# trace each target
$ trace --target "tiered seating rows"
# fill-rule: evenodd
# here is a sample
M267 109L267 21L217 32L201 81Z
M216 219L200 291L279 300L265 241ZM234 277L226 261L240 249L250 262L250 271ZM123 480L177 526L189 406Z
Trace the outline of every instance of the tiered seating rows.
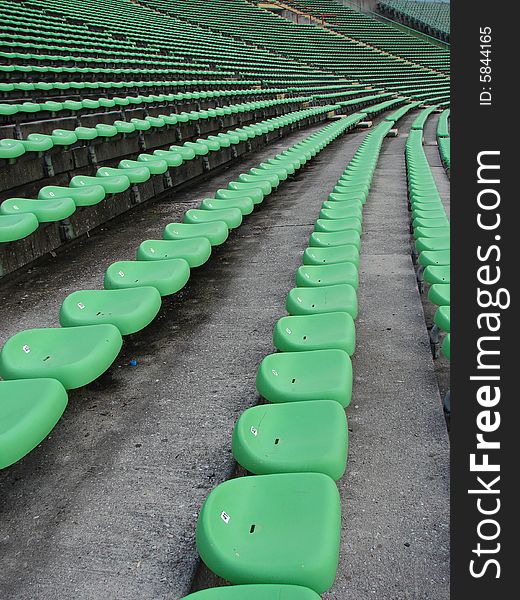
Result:
M312 598L332 587L337 569L341 523L339 495L334 482L343 476L347 463L348 429L344 409L350 404L352 391L352 366L350 358L355 348L359 254L361 243L362 215L383 140L398 119L416 105L408 104L383 120L364 140L322 208L295 278L296 287L289 292L286 302L287 315L275 324L273 343L280 352L266 356L257 370L256 391L269 402L246 410L239 418L233 431L232 448L235 459L253 475L234 479L221 484L209 494L199 516L196 533L197 546L204 563L218 575L234 584L250 584L246 587L216 588L189 595L190 600L253 598ZM309 148L313 152L344 132L348 124L340 122L328 127L315 137Z
M115 360L122 345L122 336L139 331L155 318L161 306L161 297L176 293L187 283L191 269L203 264L209 259L212 247L224 243L230 230L239 226L246 215L285 180L321 150L317 140L319 133L310 137L230 182L227 189L216 190L215 198L204 199L199 208L186 211L182 223L172 223L165 226L163 240L147 240L140 245L136 254L137 260L116 262L106 269L103 290L81 290L65 299L60 311L60 328L34 329L17 333L6 342L0 354L0 414L0 468L5 468L27 454L45 437L58 421L67 404L66 390L83 386L100 376ZM274 119L227 134L229 144L244 135L253 137L290 119L297 120L302 114ZM345 130L352 127L365 116L361 113L339 120ZM106 179L99 178L100 182L116 183L123 177L107 174ZM201 146L198 150L205 152L210 150ZM324 110L315 108L307 111Z

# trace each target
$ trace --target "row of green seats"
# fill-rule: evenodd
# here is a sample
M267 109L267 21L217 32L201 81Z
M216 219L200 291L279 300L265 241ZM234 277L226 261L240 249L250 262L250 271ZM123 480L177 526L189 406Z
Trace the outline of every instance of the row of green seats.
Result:
M396 119L383 122L366 137L321 209L295 278L296 287L289 292L286 303L288 315L279 319L274 328L273 342L279 352L265 357L257 371L256 386L259 393L268 402L246 410L238 419L233 432L232 451L237 462L254 475L225 482L211 492L202 507L196 530L197 547L204 563L219 576L235 584L248 584L202 591L188 596L186 600L253 598L315 598L333 585L338 562L340 525L340 501L334 481L343 477L347 463L348 431L345 409L350 402L352 387L351 356L355 349L355 324L363 206L367 198L382 142ZM313 143L328 144L346 131L354 117L357 123L367 115L359 113L331 125Z
M421 113L413 125L408 138L405 151L408 183L408 195L411 212L411 222L415 247L414 252L418 265L418 280L421 291L424 280L429 286L428 297L431 302L438 307L434 319L434 326L431 332L433 355L438 356L439 332L447 333L442 345L442 351L449 358L450 350L450 224L423 148L423 127L427 117L433 111L429 108Z
M105 167L98 168L94 177L82 175L73 177L68 186L45 186L39 192L37 199L13 198L5 200L0 206L0 243L15 241L26 237L35 231L41 223L61 221L71 216L78 207L92 206L101 202L108 196L124 192L132 185L145 182L153 176L166 173L169 169L178 167L185 162L262 135L312 116L322 114L336 109L337 105L328 105L305 109L232 130L192 142L185 142L182 146L175 145L166 150L156 150L151 154L144 153L139 155L136 160L123 159L117 168Z
M443 164L449 176L449 173L451 168L450 147L450 136L448 124L448 120L450 115L450 110L446 109L441 114L438 122L437 133L437 139L440 157Z
M238 86L255 86L259 84L258 80L244 80L222 79L213 80L207 79L196 79L192 80L173 80L155 81L151 80L135 81L43 81L0 82L0 93L6 94L24 92L39 92L60 91L107 90L137 89L146 88L174 88L199 87L203 86L207 88L215 86L232 88ZM184 92L192 94L203 94L211 90L207 89L202 91ZM195 95L194 98L203 97ZM234 90L225 90L231 92Z
M251 598L315 598L332 585L337 567L339 548L340 514L339 495L331 475L337 480L345 469L347 449L347 431L346 418L341 404L331 399L320 400L313 389L308 389L306 397L282 397L273 404L259 406L246 410L237 421L233 435L232 447L235 458L254 475L222 483L210 493L202 508L197 525L196 539L199 552L205 563L218 575L233 583L250 585L208 590L194 594L188 598L235 598L240 593L252 593ZM307 139L298 152L286 155L289 161L302 159L300 152L313 156L362 118L364 114L356 114L339 120ZM318 367L312 354L302 347L301 351L273 356L294 355L315 373ZM281 366L280 376L285 381L290 375L291 366ZM298 382L297 387L305 394L306 381ZM338 349L340 355L350 364L348 353ZM353 327L352 318L345 313L348 327Z
M296 99L290 98L257 101L233 104L204 110L165 114L157 116L146 116L142 119L134 118L127 120L116 120L112 124L102 123L97 124L93 127L77 126L74 130L60 129L54 129L50 135L38 133L30 133L25 140L9 138L0 139L0 159L11 161L29 152L43 153L50 150L55 146L67 148L79 142L87 143L99 138L106 140L121 134L129 134L139 131L145 131L178 125L180 123L223 117L234 114L239 114L275 106L297 103L303 103L310 100L310 96ZM158 96L124 98L118 99L126 102L125 106L132 105L138 106L148 102L161 102L165 101L174 103L173 94L170 98ZM105 99L104 105L113 107L116 99Z
M41 116L40 113L45 112L55 116L64 111L75 113L82 111L95 111L99 109L105 109L154 104L173 103L180 101L207 99L245 95L272 94L283 93L283 87L263 90L221 90L198 92L180 92L165 94L156 94L120 97L116 96L110 97L100 97L96 99L87 98L82 100L65 100L61 101L49 100L42 102L24 102L19 104L11 103L0 103L0 116L14 116L18 114Z
M61 328L36 329L20 332L7 341L0 354L0 448L0 468L4 468L20 459L44 439L59 419L67 403L66 389L73 389L87 384L102 374L115 360L122 344L122 336L138 332L154 319L161 307L161 297L176 293L187 283L191 269L203 264L210 258L212 247L225 242L231 229L240 225L244 216L252 212L253 208L314 155L305 140L230 181L227 188L217 190L214 198L205 198L197 209L187 210L181 223L171 223L165 226L162 240L145 240L137 249L135 261L120 261L108 266L104 278L104 289L75 291L63 301L59 317Z

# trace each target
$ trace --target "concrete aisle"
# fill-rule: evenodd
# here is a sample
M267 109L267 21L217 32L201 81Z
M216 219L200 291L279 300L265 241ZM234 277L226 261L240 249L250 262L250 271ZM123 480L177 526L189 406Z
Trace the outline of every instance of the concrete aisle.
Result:
M188 286L174 298L165 299L160 315L147 329L127 340L113 368L90 386L70 393L70 404L62 420L44 443L18 464L0 474L0 587L2 600L67 600L106 599L145 600L177 599L187 593L197 563L194 536L197 513L209 490L229 476L234 466L230 452L232 427L240 412L258 401L253 384L259 360L272 351L271 335L275 321L284 314L284 302L325 193L335 183L366 132L361 130L337 140L300 174L262 204L200 270L194 270ZM132 258L140 241L159 236L165 223L179 219L185 210L239 174L320 128L316 127L298 133L249 157L247 162L170 199L133 211L54 259L50 259L23 276L3 286L1 342L23 328L56 325L59 306L65 295L77 289L101 286L104 269L113 261ZM128 365L133 357L139 362L136 368Z
M357 323L357 349L353 360L354 378L353 400L348 410L350 434L349 462L346 475L339 483L343 515L340 565L335 585L323 598L333 600L446 600L449 596L449 540L448 439L420 300L410 257L406 200L404 150L407 131L416 113L401 121L399 137L385 140L364 215L359 297L360 314Z

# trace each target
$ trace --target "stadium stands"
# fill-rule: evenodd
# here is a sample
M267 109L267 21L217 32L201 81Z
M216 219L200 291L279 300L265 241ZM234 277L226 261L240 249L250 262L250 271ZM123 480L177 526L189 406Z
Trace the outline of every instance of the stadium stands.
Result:
M449 0L437 0L433 1L419 0L378 0L377 5L380 12L400 22L438 38L449 42L450 36L450 5Z
M180 213L132 241L132 255L119 249L99 262L101 272L69 282L65 276L43 327L16 291L20 320L8 328L0 353L0 469L24 468L42 457L34 449L67 420L77 420L76 401L82 393L94 395L121 356L143 345L155 347L149 328L159 333L165 309L181 298L195 311L189 291L193 277L224 262L225 250L258 215L268 211L274 228L293 182L305 177L323 196L285 302L286 313L273 326L274 353L264 354L248 383L251 395L257 392L261 402L240 412L226 446L246 476L216 478L198 516L195 543L202 561L217 576L236 585L197 591L185 598L266 598L313 600L333 586L338 566L342 526L340 494L336 483L345 476L350 440L346 411L355 409L356 352L356 322L364 307L358 304L365 210L385 139L399 135L399 123L418 110L406 142L406 171L419 285L429 284L428 298L437 306L431 336L433 352L450 356L449 223L422 146L425 121L433 112L442 111L437 130L440 157L449 173L449 51L332 0L288 0L280 4L316 17L307 24L297 24L247 0L0 0L0 281L7 291L30 273L86 243L81 261L88 261L89 235L105 238L127 218L135 218L178 193L205 184L206 192L179 206ZM314 162L356 131L362 139L350 157L341 157L343 172L330 189L311 171ZM219 345L205 339L206 351L219 353ZM146 418L162 419L151 404ZM59 447L66 457L70 449L64 438ZM214 429L223 439L227 432L215 422ZM250 160L242 172L227 173ZM145 597L164 595L146 588ZM42 294L49 286L42 275Z

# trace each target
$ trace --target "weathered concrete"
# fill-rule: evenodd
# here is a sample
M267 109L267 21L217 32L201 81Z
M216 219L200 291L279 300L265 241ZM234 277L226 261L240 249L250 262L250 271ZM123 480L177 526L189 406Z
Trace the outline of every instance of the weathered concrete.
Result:
M350 436L349 462L346 474L339 484L342 501L343 520L340 565L334 588L324 595L324 599L445 600L449 597L449 464L448 441L423 312L410 256L406 199L404 151L407 129L415 115L410 115L400 122L400 137L386 139L364 213L359 298L360 313L357 322L357 349L353 359L354 379L353 399L348 411Z
M235 466L230 453L232 427L239 413L258 401L253 383L259 361L272 350L271 336L274 323L284 312L284 302L324 195L334 184L366 132L361 131L338 140L259 207L202 268L193 271L190 282L180 294L165 300L159 316L147 329L125 340L123 351L111 369L94 384L70 393L69 409L48 439L18 464L0 474L0 585L2 600L123 598L127 600L178 599L188 591L197 562L194 535L197 513L210 488L228 477ZM3 286L0 344L17 331L31 327L56 325L59 306L66 294L77 289L101 286L103 271L113 261L132 257L141 240L160 236L164 224L179 219L184 211L240 173L319 129L313 128L281 140L217 177L159 203L140 207L71 247L67 253L45 261ZM133 357L139 362L135 368L128 364Z

